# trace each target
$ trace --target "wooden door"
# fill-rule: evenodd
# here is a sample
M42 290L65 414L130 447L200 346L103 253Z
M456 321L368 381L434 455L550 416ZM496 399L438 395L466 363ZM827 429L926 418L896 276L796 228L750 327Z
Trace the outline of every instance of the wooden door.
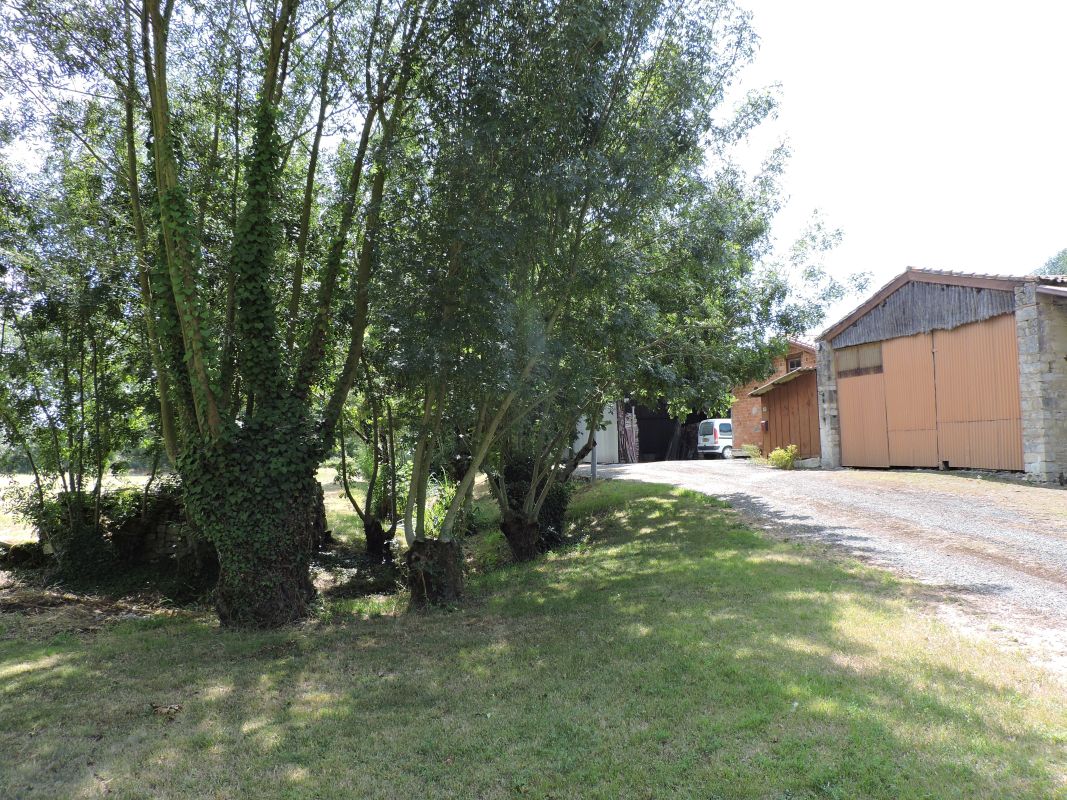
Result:
M814 372L808 372L787 383L779 385L763 397L767 410L767 430L765 434L765 454L778 447L784 448L791 444L796 444L801 458L819 457L821 451L817 402L816 376Z

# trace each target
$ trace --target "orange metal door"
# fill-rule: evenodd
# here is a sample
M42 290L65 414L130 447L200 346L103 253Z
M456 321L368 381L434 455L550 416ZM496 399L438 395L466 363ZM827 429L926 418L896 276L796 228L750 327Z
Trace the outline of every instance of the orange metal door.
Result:
M1023 460L1017 338L1014 315L1006 314L982 322L969 324L949 331L935 331L933 335L939 459L952 467L1019 470L1024 468Z
M939 465L933 346L932 336L927 333L883 341L882 346L888 437L888 460L892 466L910 466L935 467Z
M886 467L890 466L886 416L886 400L884 374L880 372L838 378L838 397L842 462L843 466L866 467Z

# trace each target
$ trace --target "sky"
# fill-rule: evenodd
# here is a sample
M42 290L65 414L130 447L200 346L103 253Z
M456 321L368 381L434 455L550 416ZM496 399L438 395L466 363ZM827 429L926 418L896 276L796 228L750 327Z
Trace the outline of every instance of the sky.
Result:
M843 0L737 0L751 15L761 43L755 59L742 76L741 90L780 83L781 110L748 142L741 163L755 166L776 142L785 140L793 153L781 184L789 198L775 225L777 245L783 251L801 234L814 209L819 209L828 225L843 230L843 242L824 262L834 276L869 271L872 292L909 266L1003 274L1023 274L1037 269L1067 244L1067 4L1059 0L1017 0L1013 3L899 0L891 4ZM827 310L827 327L864 298L855 295Z

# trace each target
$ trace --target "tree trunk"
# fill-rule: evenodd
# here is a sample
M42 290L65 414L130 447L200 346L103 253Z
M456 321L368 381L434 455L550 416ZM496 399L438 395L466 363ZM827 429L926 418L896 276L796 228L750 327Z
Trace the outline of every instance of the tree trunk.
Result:
M405 555L411 607L423 608L429 605L443 606L452 605L462 597L464 583L462 550L456 541L427 540L416 540Z
M231 536L216 543L219 553L220 571L216 594L216 607L222 624L227 627L264 629L277 627L305 618L315 594L309 571L310 556L319 532L319 499L315 491L309 487L294 493L291 507L271 520L261 518L267 515L257 514L262 520L261 524L274 524L274 530L263 531L267 536L248 535L243 537Z
M274 628L306 617L315 594L310 575L310 558L324 530L322 492L314 476L317 452L306 422L300 422L298 411L289 415L290 425L279 422L287 416L280 412L249 421L244 428L229 433L222 442L187 451L180 460L186 507L192 522L217 548L220 572L216 595L217 611L224 626L240 628Z
M366 551L369 558L376 562L384 563L393 562L392 541L392 535L384 527L381 519L374 514L372 509L368 508L364 525L364 529L366 541Z
M540 530L536 519L531 520L520 513L509 510L502 515L500 526L514 558L516 562L528 561L537 557L539 553L538 543Z

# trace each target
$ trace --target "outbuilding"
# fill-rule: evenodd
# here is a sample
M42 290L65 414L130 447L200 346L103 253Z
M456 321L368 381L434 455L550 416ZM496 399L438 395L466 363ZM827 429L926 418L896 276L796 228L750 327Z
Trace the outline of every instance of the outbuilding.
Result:
M996 276L910 268L818 337L817 381L823 466L969 468L1023 471L1037 480L1065 482L1067 473L1067 276Z
M816 382L816 349L813 344L797 339L789 339L787 353L774 359L772 375L733 390L734 402L731 408L735 454L746 445L755 445L765 456L775 448L797 445L801 459L820 456L820 440Z

